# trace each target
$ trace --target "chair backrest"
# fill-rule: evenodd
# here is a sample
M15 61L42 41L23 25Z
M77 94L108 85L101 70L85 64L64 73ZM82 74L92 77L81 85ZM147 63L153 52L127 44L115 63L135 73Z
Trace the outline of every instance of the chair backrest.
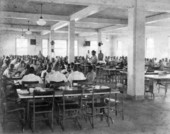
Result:
M87 82L86 78L85 80L73 80L72 83L73 88L74 86L78 86L85 85Z
M63 93L64 97L66 95L74 95L72 96L82 94L82 90L64 90Z
M55 90L60 90L58 88L62 86L66 86L66 83L63 81L55 82L57 81L50 81L50 88L53 88Z
M48 110L51 111L54 109L54 100L55 94L54 90L50 90L52 89L45 91L41 92L43 91L40 91L34 90L33 95L33 109L35 113L36 109L37 106L37 108L40 107L44 109L47 107L48 107Z
M81 107L82 100L83 90L64 90L63 93L63 102L62 100L63 111L65 111L65 106L67 102L67 106L68 104L71 105L75 103L80 105Z
M22 88L26 88L35 87L39 84L39 81L22 81Z
M111 88L104 89L100 88L102 89L93 89L92 94L92 103L93 109L95 107L94 103L95 105L95 102L100 101L100 103L105 103L105 101L106 97L109 101L108 105L106 106L110 106L110 102L111 92Z

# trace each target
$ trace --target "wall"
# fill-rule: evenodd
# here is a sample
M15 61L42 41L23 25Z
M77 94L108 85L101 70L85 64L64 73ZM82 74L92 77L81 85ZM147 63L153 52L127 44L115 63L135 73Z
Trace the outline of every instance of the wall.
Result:
M53 40L67 40L68 36L67 38L68 34L66 33L61 33L59 34L56 33L52 34L52 37L50 37L50 35L41 36L40 34L24 35L29 41L28 48L28 54L31 55L35 55L39 53L42 49L42 39L48 39L49 41L49 55L51 52L51 47L50 42L51 42L50 38ZM21 32L7 31L1 31L0 34L0 56L5 55L15 55L16 53L16 38L18 38L20 37L22 33ZM97 37L96 36L86 37L87 38L83 37L77 36L75 37L78 42L78 54L81 56L86 56L87 52L89 49L89 47L84 47L83 45L86 40L93 41L97 41ZM114 45L113 44L112 40L113 40L111 36L108 36L106 40L106 36L102 36L103 47L102 45L101 48L101 49L105 56L108 56L112 54L113 49L110 48ZM36 39L36 45L30 45L30 39Z
M102 35L102 41L103 45L101 47L102 53L103 51L104 56L110 56L112 53L113 49L112 48L113 44L112 40L113 42L112 36L107 36L107 39L105 35ZM82 56L86 56L88 50L90 50L90 47L84 47L83 45L86 40L89 41L98 41L97 36L93 36L89 37L79 37L79 55ZM99 52L97 50L96 54L97 52L97 56Z
M117 45L118 41L121 41L123 45L122 50L122 52L123 56L127 56L128 54L128 52L129 40L127 36L121 35L123 36L113 36L112 41L113 46L113 50L111 56L118 56L118 50L117 52L118 48L118 43Z
M21 32L5 31L1 31L0 34L0 56L5 55L15 55L16 53L16 40L18 37L19 39L22 33ZM25 39L26 37L28 40L28 53L29 55L33 55L38 54L39 51L41 51L41 37L39 35L35 34L31 35L25 35ZM30 39L36 39L36 46L32 45L30 45Z
M15 41L16 35L5 31L3 33L1 30L0 35L0 56L5 55L15 54Z
M7 31L1 31L0 34L0 56L5 55L15 55L16 53L16 39L21 37L20 36L23 34L21 32ZM43 36L42 36L39 34L34 33L31 35L24 35L24 37L28 39L28 54L31 55L37 55L42 49L42 39L48 39L49 41L49 45L50 43L50 37L49 35ZM60 40L67 40L67 34L54 34L53 36L53 40L59 39ZM30 39L36 39L36 45L30 45ZM50 48L50 44L49 47L49 53L51 49Z
M167 57L170 58L170 43L168 46L168 36L170 36L170 32L166 31L161 31L163 32L157 32L147 33L145 38L147 39L148 38L153 38L154 40L154 45L155 47L154 46L155 57L158 58L158 59ZM114 56L118 55L117 54L117 42L118 40L122 41L123 45L123 50L124 54L126 51L128 54L128 50L129 40L127 36L114 36L112 41L114 50L112 54Z

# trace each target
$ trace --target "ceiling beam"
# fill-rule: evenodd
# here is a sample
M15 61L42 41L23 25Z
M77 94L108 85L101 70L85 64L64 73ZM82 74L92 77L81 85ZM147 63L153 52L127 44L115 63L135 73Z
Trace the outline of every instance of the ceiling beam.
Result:
M24 19L28 20L26 19L33 20L38 20L40 18L40 14L27 13L13 12L9 12L1 11L0 13L0 17L3 18L7 18L20 19ZM46 14L42 14L43 18L47 21L69 21L69 17L67 16L53 15Z
M52 26L51 25L51 30L57 30L68 25L68 22L65 22L61 21L57 23Z
M113 7L124 8L128 8L133 6L134 5L134 1L132 0L126 0L126 3L125 0L27 0L30 2L34 2L43 3L41 2L47 3L51 3L62 4L66 4L79 5L83 5L87 6L91 5L106 6Z
M82 32L89 33L97 33L97 30L96 29L84 28L75 28L76 33L84 33Z
M39 19L40 15L38 14L27 13L15 12L11 12L1 11L0 14L0 18L6 18L19 19L23 19L28 20L28 19L32 20L36 20L35 21ZM79 20L79 22L92 23L100 23L113 24L117 25L116 24L120 25L118 24L126 24L127 22L127 20L125 19L111 19L95 18L86 18ZM48 21L61 21L65 22L69 21L69 18L71 17L67 16L53 15L44 14L43 17Z
M28 1L35 2L39 2L43 3L41 2L54 3L65 4L82 5L93 5L106 6L110 7L125 8L133 7L134 5L134 0L126 0L126 3L125 0L30 0ZM146 0L145 7L145 8L147 11L162 12L170 12L170 1L166 0Z
M146 25L149 26L154 24L155 23L156 24L156 22L164 21L168 19L170 19L170 14L168 13L164 13L162 14L156 15L149 17L146 18ZM119 30L125 28L127 28L128 23L127 25L127 23L123 25L118 26L120 25L115 26L115 25L103 28L99 29L99 31L103 32L107 32L115 30ZM156 27L156 25L154 26Z
M41 30L41 35L46 35L50 33L50 30L43 30L42 32Z
M149 17L146 18L146 23L149 24L158 22L163 21L169 19L170 19L170 14L168 13L164 13L162 14L156 15Z
M88 7L81 10L75 13L70 16L70 21L78 21L89 16L94 14L107 8L103 6L90 5L92 6L88 6Z
M106 24L119 25L123 25L128 23L128 20L126 19L110 19L96 18L85 18L81 20L78 22L89 23L96 23L97 24L102 23Z
M14 29L18 30L18 29L22 30L22 28L24 32L25 31L29 28L28 27L27 25L23 25L9 24L0 24L0 27L4 27L2 28L7 29L16 30ZM46 30L50 30L50 27L44 27L38 26L30 25L29 29L30 27L30 31L39 31Z
M103 6L104 7L98 6L91 5L93 6L89 6L75 13L70 16L70 21L78 21L89 16L98 12L107 8ZM52 26L51 25L51 30L57 30L68 25L70 23L61 21L57 23Z
M110 32L111 31L123 29L127 27L127 25L122 25L118 26L111 26L99 29L98 31L101 32Z
M96 29L84 28L75 28L75 33L97 33L97 30ZM59 30L53 32L57 33L68 33L68 28L60 28L62 29L57 29ZM50 30L45 30L40 33L43 35L45 35L50 33Z
M91 34L87 33L81 33L78 35L82 37L86 37L91 36L89 37L96 35L97 35L97 31L96 33L89 33Z

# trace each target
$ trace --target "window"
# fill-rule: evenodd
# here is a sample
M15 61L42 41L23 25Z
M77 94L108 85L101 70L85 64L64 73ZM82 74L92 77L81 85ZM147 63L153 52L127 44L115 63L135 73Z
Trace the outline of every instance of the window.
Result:
M48 40L47 39L43 39L42 42L42 52L43 56L47 57L48 55Z
M154 42L153 38L147 38L146 41L146 50L145 48L146 52L146 58L154 58Z
M118 40L117 43L117 56L123 56L123 46L122 41Z
M65 57L67 54L67 41L65 40L57 40L53 41L55 42L54 46L54 50L55 56L60 56Z
M78 43L79 42L75 41L74 46L74 52L75 56L78 56Z
M94 49L95 50L97 54L98 52L98 42L96 41L91 41L90 44L90 51L91 53Z
M169 51L170 53L170 36L168 36L168 47L166 57L170 58Z
M23 39L17 38L16 41L16 54L19 55L27 55L28 44L28 40L27 39Z

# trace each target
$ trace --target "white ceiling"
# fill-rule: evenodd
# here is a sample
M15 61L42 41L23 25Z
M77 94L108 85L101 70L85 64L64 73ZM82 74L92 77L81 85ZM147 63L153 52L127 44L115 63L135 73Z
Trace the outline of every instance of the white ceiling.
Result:
M71 15L75 20L75 15L81 16L80 20L76 22L75 26L77 30L82 32L84 31L80 29L92 29L95 33L98 30L105 29L105 33L109 27L112 26L114 34L114 26L121 26L125 27L127 25L128 13L128 8L125 6L129 6L126 2L119 3L123 0L86 0L70 0L68 3L68 0L11 0L1 0L0 7L0 26L6 28L13 30L23 29L27 29L28 19L30 22L30 28L31 30L40 32L46 30L50 30L53 25L63 21L69 21ZM166 27L170 27L170 14L165 12L162 7L165 6L165 9L170 11L170 8L167 7L169 5L170 6L170 1L166 0L162 0L161 3L157 0L149 0L146 2L153 2L149 5L153 8L153 5L160 3L160 7L158 7L159 11L146 11L146 18L150 20L154 19L154 21L151 25L156 26L153 28L162 27L160 26ZM40 15L40 3L44 4L43 5L43 17L48 21L44 28L40 27L36 23ZM107 7L110 1L112 1L120 5L119 7L113 6ZM87 5L86 6L86 2L92 3L96 1L97 8L92 5ZM105 3L99 9L98 7L103 1L107 1L106 6ZM91 13L90 9L95 9L93 10L97 12ZM162 19L161 21L157 21L157 19ZM91 6L88 10L87 8L90 6ZM85 12L90 12L89 14ZM67 28L67 25L64 27ZM162 18L162 14L164 15ZM133 1L129 0L127 1ZM81 11L84 10L86 11Z

